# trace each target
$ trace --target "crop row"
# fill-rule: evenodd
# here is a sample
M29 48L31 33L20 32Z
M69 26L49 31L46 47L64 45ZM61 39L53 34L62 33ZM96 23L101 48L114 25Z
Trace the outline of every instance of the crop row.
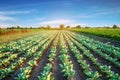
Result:
M58 36L59 38L60 32L53 42L53 44L50 50L49 59L48 57L49 63L46 64L41 74L41 75L38 76L38 79L41 80L54 80L53 76L52 75L52 68L54 61L54 59L56 55L56 50L58 49L56 49L58 42L58 38L59 40Z
M34 66L37 66L37 62L41 59L42 59L43 52L48 46L53 39L54 38L54 34L53 36L50 36L48 41L47 39L47 42L44 42L46 43L42 45L41 43L41 47L42 46L38 52L36 52L33 54L31 55L34 55L33 59L29 60L28 65L27 67L21 68L20 72L17 77L14 78L17 80L28 80L30 76L30 73ZM27 71L29 72L25 72L25 70ZM24 70L21 69L26 69Z
M99 49L99 47L98 47L99 45L102 45L102 43L100 44L100 42L97 44L97 42L94 40L87 37L86 37L82 35L77 34L69 32L68 34L70 34L74 39L78 40L80 44L80 43L82 44L91 50L94 51L94 52L105 59L116 65L116 66L120 67L120 62L118 61L119 59L115 57L111 57L110 54L109 55L103 52L102 49L104 49L105 47L101 47L101 49ZM111 48L108 47L111 50L111 49L114 49L116 52L114 52L114 54L111 54L114 55L115 54L119 56L119 53L120 53L118 48L115 48L115 47L114 48L111 46ZM107 47L107 44L106 44L106 47ZM95 46L95 45L98 45L98 46ZM115 53L118 52L118 54ZM105 45L104 43L103 45ZM96 44L94 45L94 44ZM94 42L93 41L94 41ZM96 42L96 43L95 42ZM106 50L107 50L107 49Z
M14 62L12 64L10 64L10 67L1 69L1 71L0 71L1 73L0 73L1 75L0 76L1 78L4 78L5 76L7 76L7 75L11 75L12 72L14 72L14 70L18 66L22 67L23 64L26 59L28 59L30 56L34 55L35 58L34 59L38 59L40 55L41 56L40 54L41 54L41 51L43 51L47 47L48 41L51 41L52 38L51 37L54 37L55 34L52 35L47 38L41 41L41 42L39 41L39 43L37 45L33 46L26 51L22 57L19 57L19 59ZM36 53L36 50L38 50L39 48L41 49L41 51L39 51ZM1 60L4 61L4 60ZM47 42L46 42L47 41ZM45 43L46 42L46 43ZM44 43L45 43L45 44ZM44 45L43 45L44 44ZM41 46L42 46L42 47ZM40 47L41 47L41 48ZM35 54L36 53L36 54Z
M66 35L70 38L68 39L67 37L67 39L69 43L69 47L70 45L71 49L75 55L76 52L75 58L76 56L78 60L79 59L83 59L83 56L84 54L87 58L89 58L90 61L99 68L101 73L105 73L107 77L109 80L114 80L112 79L118 80L120 78L119 74L115 73L112 71L111 70L111 66L103 65L103 66L98 62L97 58L96 58L91 54L89 50L88 50L81 44L77 41L72 38L68 35ZM96 79L101 75L97 72L93 73L90 71L89 70L86 74L89 72L91 72L92 77L91 75L92 78L90 79ZM81 50L83 54L82 56L82 54L80 54L79 49L78 51L77 47ZM84 62L86 61L79 61L83 63ZM85 70L87 70L86 67Z

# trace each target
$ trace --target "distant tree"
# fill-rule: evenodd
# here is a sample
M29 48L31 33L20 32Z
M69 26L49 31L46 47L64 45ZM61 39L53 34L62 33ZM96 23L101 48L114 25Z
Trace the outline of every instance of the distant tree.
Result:
M81 25L77 25L76 28L81 28Z
M64 29L65 28L64 24L60 24L60 29Z
M109 29L111 27L107 26L102 27L105 28Z
M32 27L29 28L32 29Z
M66 26L66 28L70 28L70 26Z
M6 29L15 29L17 27L11 26L13 27L9 27Z
M28 29L28 27L24 27L24 29Z
M113 25L113 28L120 28L116 25Z
M108 26L105 28L109 29L111 27Z
M49 25L47 25L47 29L51 29L51 26Z
M16 28L19 29L21 28L18 24Z
M75 29L77 27L72 27L72 29Z
M44 26L40 26L39 29L44 29Z
M86 26L85 28L87 29L91 27Z

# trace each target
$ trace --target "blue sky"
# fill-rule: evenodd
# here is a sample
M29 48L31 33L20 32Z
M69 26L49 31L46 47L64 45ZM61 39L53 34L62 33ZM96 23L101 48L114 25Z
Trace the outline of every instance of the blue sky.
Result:
M0 0L0 27L7 27L19 25L22 26L30 26L37 27L41 25L46 26L46 25L50 25L54 27L58 27L60 23L61 24L62 24L74 26L79 24L83 26L94 26L92 27L99 26L111 26L114 24L120 25L120 0Z

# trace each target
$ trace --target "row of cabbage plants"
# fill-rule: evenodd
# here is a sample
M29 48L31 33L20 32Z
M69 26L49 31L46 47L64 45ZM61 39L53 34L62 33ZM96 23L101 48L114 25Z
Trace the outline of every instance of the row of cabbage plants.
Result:
M88 50L81 44L77 41L72 38L68 35L68 37L72 40L70 41L68 38L69 42L71 42L71 44L70 44L71 46L75 44L76 45L75 47L74 45L73 49L74 47L76 50L76 46L77 46L83 53L83 55L84 55L88 58L89 58L90 61L100 69L101 73L106 74L106 77L110 80L119 80L120 79L120 75L117 73L113 73L115 72L111 71L111 66L103 65L98 62L97 58L96 58L91 54L89 50Z
M106 52L105 53L118 58L119 60L120 58L120 48L118 47L113 46L108 44L103 43L99 41L95 41L95 40L85 36L73 33L72 32L73 35L79 38L81 38L81 40L86 41L89 45L93 46L94 49L98 49L102 51L102 52ZM91 43L92 43L92 44L91 45Z
M27 52L31 51L31 48L34 47L36 46L34 44L36 44L37 42L37 44L41 41L45 39L46 38L41 37L39 40L39 36L37 39L36 37L36 42L33 43L32 41L33 44L31 44L30 43L28 50L27 48L24 52L20 53L22 52L12 54L12 53L9 52L8 56L9 54L9 56L5 58L0 58L0 63L1 61L0 66L0 68L3 68L10 65L11 63L12 65L12 62L16 61L20 54L21 56L23 54L24 56L24 53L29 53ZM35 46L31 46L33 45ZM25 46L24 48L26 48ZM1 54L3 54L2 52ZM47 36L46 35L46 37L47 37ZM33 49L34 49L35 48L33 48Z
M22 43L21 44L19 43L19 45L17 45L14 47L19 46L20 47L21 51L18 52L18 53L15 52L13 54L12 52L6 52L6 53L5 52L0 53L1 58L0 59L3 61L4 61L4 58L6 60L9 56L14 56L16 53L18 56L20 55L23 53L28 49L39 42L40 40L45 39L41 36L41 38L39 39L39 37L35 38L33 37L34 39L31 38L31 40L28 41L28 42L26 42L26 44L24 44L24 46L22 46L23 45ZM9 45L9 47L8 47L11 51L12 45L11 46L8 44L8 45L1 45L7 47ZM29 45L26 45L27 43L29 43ZM23 40L19 40L19 41L23 41ZM1 48L4 49L4 48ZM23 49L25 49L23 50ZM28 39L28 38L27 39ZM17 42L17 41L16 41ZM10 43L11 44L11 43ZM11 47L11 48L10 48ZM14 50L13 50L14 51ZM22 52L21 52L22 51ZM8 61L7 62L8 62Z
M42 37L42 34L39 35L36 35L29 37L18 40L9 42L10 43L4 43L0 44L0 52L9 52L7 51L12 52L18 52L19 51L20 52L23 48L23 51L25 46L28 47L26 46L30 44L34 41L36 41L36 38ZM22 48L22 49L21 50L21 48Z
M6 66L8 67L11 64L14 62L17 61L19 55L22 55L22 54L24 55L23 53L20 52L20 53L14 53L14 54L11 53L10 52L6 52L10 54L5 55L7 56L6 58L0 58L0 61L1 63L0 63L0 68L2 69L2 68L5 68ZM36 42L38 42L41 41L41 39L36 39ZM29 49L30 50L30 48L24 52L24 53L27 53ZM4 54L4 53L1 53L1 54ZM31 46L31 45L30 45ZM25 48L25 47L24 47ZM31 47L32 48L32 47ZM8 56L9 55L9 56Z
M54 77L52 75L52 68L55 56L56 56L56 50L59 38L60 32L53 42L52 46L50 50L49 59L48 58L49 62L49 63L46 64L41 74L41 75L38 76L38 79L41 80L54 80Z
M59 58L62 63L61 62L60 66L64 75L65 77L66 75L67 79L68 80L74 79L75 71L73 69L73 65L71 60L70 62L70 57L68 51L68 49L65 43L65 41L63 37L63 32L60 37L60 53Z
M43 45L46 41L50 41L55 35L57 33L55 33L53 34L44 40L40 41L39 41L38 45L33 46L25 52L25 54L21 57L19 57L19 59L15 61L15 62L10 65L10 67L1 69L0 72L0 77L1 79L9 75L11 75L11 73L13 73L15 68L19 66L22 67L23 64L25 60L29 58L33 55L36 55L34 54L40 47L43 51L45 48L45 46ZM47 35L49 35L48 33ZM41 47L42 45L42 49Z
M78 41L85 46L96 53L97 54L110 62L114 64L118 67L120 67L120 61L119 63L118 58L114 57L116 58L114 58L109 55L102 52L101 50L97 49L97 47L93 45L95 43L91 42L88 41L92 39L90 39L85 37L78 34L72 33L73 32L68 32L68 34L69 34ZM99 45L99 44L98 43L98 45Z
M99 80L100 78L99 79L100 75L98 71L95 71L95 72L91 70L90 65L86 63L86 61L81 53L73 43L74 42L70 41L67 35L65 35L67 41L70 49L77 60L77 62L81 65L79 66L83 69L83 73L88 77L86 80Z
M52 37L50 36L49 39L47 40L47 42L45 42L45 44L42 45L41 43L41 45L42 46L38 52L34 52L34 54L32 54L33 55L33 59L30 60L29 59L28 66L20 69L20 73L17 75L17 77L15 77L16 80L28 80L30 76L30 74L33 68L33 67L38 66L38 63L40 59L42 59L42 56L45 49L47 49L53 39L54 39L55 35L53 35ZM26 69L24 70L24 69ZM27 72L27 71L29 71ZM26 71L25 71L26 70Z
M25 52L25 50L30 48L31 46L36 45L42 38L43 40L43 36L44 38L48 37L44 35L46 35L45 32L42 36L42 34L38 35L40 34L36 35L34 35L34 36L23 39L17 40L18 41L13 41L9 43L5 43L0 45L0 50L1 58L4 57L8 56L3 54L5 54L6 51L6 53L10 52L12 54L16 53L19 54L22 52Z

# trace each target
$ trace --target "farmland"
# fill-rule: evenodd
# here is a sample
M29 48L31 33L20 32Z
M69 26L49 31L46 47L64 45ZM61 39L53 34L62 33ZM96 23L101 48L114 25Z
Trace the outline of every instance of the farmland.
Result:
M101 42L88 37L71 31L63 30L49 30L47 31L40 31L40 32L28 37L17 40L11 41L7 43L1 43L0 46L0 80L120 80L120 47L116 47L108 44L105 44Z
M0 29L0 43L8 42L11 41L15 40L26 37L34 35L40 32L42 30L36 29Z
M118 28L119 29L114 29L110 28L110 29L105 28L107 29L103 28L92 28L94 29L90 28L88 29L74 29L74 31L80 32L88 34L90 34L103 37L106 38L111 38L109 39L120 41L120 29Z

